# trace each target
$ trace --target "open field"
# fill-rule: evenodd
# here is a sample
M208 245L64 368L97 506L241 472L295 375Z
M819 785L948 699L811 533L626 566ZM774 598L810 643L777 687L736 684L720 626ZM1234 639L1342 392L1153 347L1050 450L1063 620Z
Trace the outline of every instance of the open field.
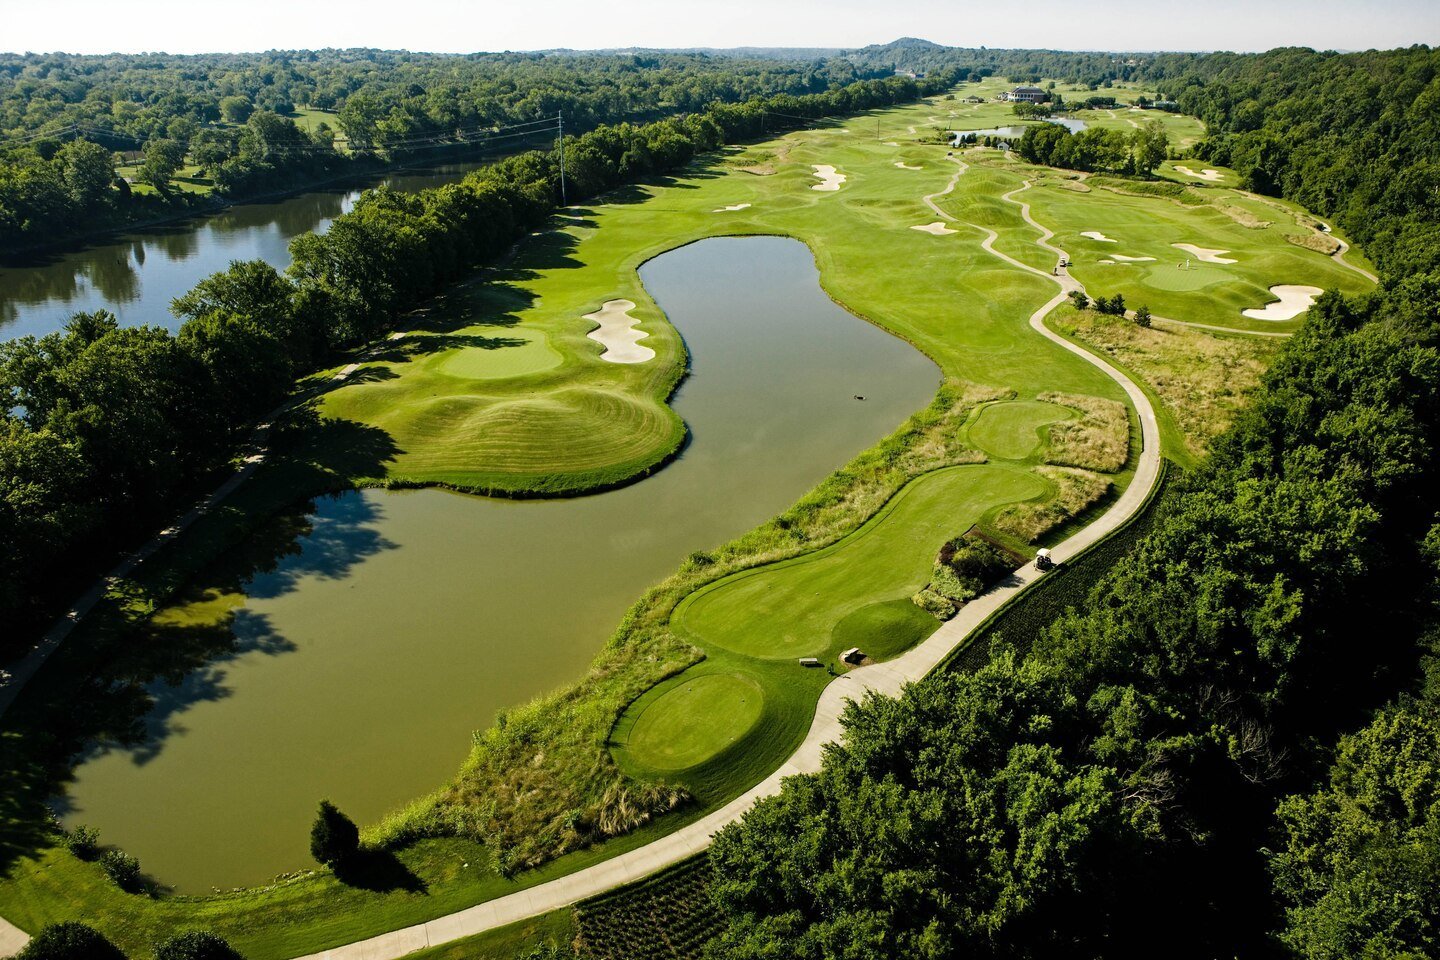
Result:
M395 859L417 882L370 889L342 885L325 871L221 897L152 899L118 892L96 870L46 841L29 840L39 851L13 856L0 889L0 914L29 930L52 920L83 915L133 950L176 926L208 926L232 938L252 960L292 956L426 919L576 870L691 821L766 776L802 734L827 675L788 659L808 652L828 657L880 626L913 643L923 632L892 605L929 566L936 547L1005 503L1054 495L1030 466L1043 454L1045 420L1031 401L1047 391L1124 401L1121 390L1098 370L1030 331L1027 317L1054 294L1054 285L981 249L981 233L963 225L941 237L910 229L936 220L920 197L941 192L956 173L943 148L913 142L949 105L938 100L760 144L710 158L671 180L620 191L557 220L554 229L522 244L511 261L401 324L405 338L384 343L320 403L321 427L294 434L282 460L242 490L233 509L272 509L290 492L351 483L429 483L517 493L567 493L629 480L664 462L682 440L684 427L664 402L686 368L684 344L639 283L635 268L663 250L710 235L785 234L809 243L829 295L934 358L950 383L935 407L829 480L781 517L732 544L700 553L637 603L584 682L510 714L505 729L486 731L456 781L370 833L394 841ZM1183 289L1149 301L1156 314L1200 320L1266 302L1249 294L1283 281L1345 286L1355 275L1277 237L1238 242L1245 228L1210 208L1042 185L1028 192L1037 219L1055 229L1093 293L1132 292L1082 257L1078 232L1099 228L1136 254L1180 241L1245 253L1213 286L1232 295L1221 309ZM1052 260L1001 194L1020 188L1028 171L981 150L940 205L960 220L1002 231L997 247L1047 271ZM664 765L695 802L596 845L563 826L572 814L599 819L614 812L612 789L633 800ZM631 365L606 362L585 317L617 298L629 300L655 358ZM134 617L174 589L200 558L224 551L223 524L243 525L229 512L179 541L160 562L174 577L148 584ZM806 619L777 645L726 591L766 582ZM1118 360L1161 375L1181 364L1181 352L1140 345ZM1239 402L1238 394L1165 443L1178 449ZM816 166L832 166L847 179L834 191L814 191ZM978 452L957 439L968 421L970 441L1009 463L976 464ZM355 435L384 437L384 457L357 450ZM458 836L405 842L426 832L486 835L492 848ZM512 868L546 862L504 880L490 866L504 856ZM692 719L719 710L734 721L698 730ZM986 403L1005 398L1025 405L971 418ZM694 594L675 624L704 650L671 632L671 611ZM474 833L474 811L484 807L496 818ZM606 744L629 741L616 762ZM1150 287L1138 280L1136 302L1146 302ZM1151 384L1175 405L1188 401Z

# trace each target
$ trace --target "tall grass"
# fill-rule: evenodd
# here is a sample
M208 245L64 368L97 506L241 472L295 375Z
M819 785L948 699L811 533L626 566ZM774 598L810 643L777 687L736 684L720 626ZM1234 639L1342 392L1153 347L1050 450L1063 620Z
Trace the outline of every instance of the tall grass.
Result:
M668 623L676 604L693 590L737 571L795 556L832 544L862 525L910 480L932 470L986 459L959 439L964 421L979 404L1013 397L1011 392L951 379L943 383L935 399L888 438L856 457L781 515L715 551L693 553L674 574L646 593L629 611L582 681L503 714L494 726L475 735L471 754L452 783L384 819L371 833L370 840L395 847L424 836L458 835L480 840L493 852L498 868L505 873L532 866L641 825L687 801L684 789L661 782L641 783L624 774L605 745L615 718L642 692L704 658L704 652L674 636Z
M1039 400L1080 410L1081 418L1058 422L1049 426L1049 447L1046 459L1051 464L1076 467L1113 474L1123 468L1128 458L1130 433L1127 408L1118 401L1089 396L1048 392L1038 395Z

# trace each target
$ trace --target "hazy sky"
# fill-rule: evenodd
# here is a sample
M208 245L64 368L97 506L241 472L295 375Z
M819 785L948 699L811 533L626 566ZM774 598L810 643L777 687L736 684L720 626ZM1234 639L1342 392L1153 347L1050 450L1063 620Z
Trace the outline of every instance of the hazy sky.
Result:
M0 51L128 52L149 51L186 52L260 50L278 48L363 47L459 52L553 48L736 46L859 46L909 35L951 45L1099 50L1262 50L1292 44L1330 50L1440 44L1440 0L977 0L600 0L324 0L245 0L236 4L181 0L0 0Z

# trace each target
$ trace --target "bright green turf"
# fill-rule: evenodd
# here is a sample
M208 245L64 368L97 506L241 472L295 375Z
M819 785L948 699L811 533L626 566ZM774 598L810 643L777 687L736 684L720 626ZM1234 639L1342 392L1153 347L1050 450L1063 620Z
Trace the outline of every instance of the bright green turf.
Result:
M1046 440L1046 426L1060 421L1074 418L1078 413L1060 405L1036 401L1014 401L990 404L982 408L968 428L968 437L972 445L996 457L1011 460L1022 460L1034 454Z
M832 654L834 626L856 610L876 602L908 597L927 583L936 552L947 539L962 533L999 505L1044 496L1047 484L1032 474L999 465L969 465L937 471L910 483L878 514L857 531L831 547L801 557L732 575L690 595L677 608L671 623L683 635L707 647L716 646L758 658L779 659Z
M1293 219L1272 209L1268 228L1245 227L1220 209L1222 202L1249 210L1255 203L1229 189L1209 187L1189 192L1190 206L1167 198L1124 195L1099 187L1086 194L1060 187L1050 178L1018 196L1030 203L1035 219L1056 232L1054 243L1072 255L1071 272L1094 297L1121 293L1131 308L1146 304L1158 316L1251 330L1293 330L1301 320L1273 322L1246 319L1240 311L1274 301L1268 287L1281 284L1303 284L1355 294L1370 289L1371 283L1328 256L1286 242L1285 235L1298 233ZM1203 263L1175 247L1175 242L1228 251L1221 256L1238 261L1233 264ZM1150 262L1102 264L1116 254L1156 258ZM1098 231L1119 242L1101 243L1081 236L1084 231ZM1189 270L1176 267L1189 258Z
M245 486L228 508L283 499L283 492L363 481L436 483L519 492L572 492L628 479L663 461L683 438L683 426L665 402L686 363L683 344L639 284L636 268L648 258L690 240L725 234L783 234L800 238L814 251L824 289L848 308L926 351L949 376L1011 389L1024 398L1049 390L1125 399L1118 386L1093 367L1028 329L1028 315L1053 295L1054 285L983 252L973 229L939 239L908 228L937 219L920 197L940 191L954 174L944 146L916 143L926 130L949 128L962 107L933 101L815 130L703 160L674 180L618 191L522 245L506 266L451 294L440 308L401 322L417 335L384 344L350 381L329 391L321 412L383 429L399 452L381 476L366 476L350 443L303 447ZM691 822L773 771L803 735L828 674L777 656L785 646L826 654L857 644L887 657L923 635L915 623L889 631L877 603L898 601L921 583L938 546L1001 503L1041 495L1049 488L1019 467L989 465L945 470L916 483L867 528L825 552L727 581L686 623L708 656L686 680L706 672L751 674L766 692L761 716L739 740L677 776L700 801L649 826L505 881L494 873L484 850L465 840L428 840L403 849L398 857L425 884L425 893L346 888L324 873L262 888L205 898L145 898L120 893L95 868L54 847L17 860L0 886L0 914L30 930L57 919L90 919L134 953L177 927L208 927L229 936L253 960L271 960L340 944L435 917L584 867ZM1067 232L1098 228L1127 240L1120 253L1181 240L1252 253L1217 290L1225 311L1264 304L1269 283L1337 283L1347 290L1364 281L1321 256L1244 229L1205 208L1040 187L1026 192L1040 220ZM1000 248L1043 266L1033 233L998 197L1030 172L987 151L939 204L961 220L989 218L1002 233ZM624 366L602 361L583 315L616 297L630 298L656 359ZM1149 289L1137 282L1125 295L1164 315L1205 321L1218 309L1205 297ZM812 191L811 164L833 164L850 178L837 193ZM1009 121L988 104L971 111L971 128ZM754 591L753 581L773 582L774 590L747 606L724 595ZM927 520L907 519L905 504L937 496ZM724 160L741 156L773 167L772 175L751 174ZM1092 264L1076 268L1096 293L1109 293ZM182 536L172 551L204 556L203 547ZM899 640L855 642L861 631L873 628ZM761 658L734 653L708 639L710 633ZM560 362L540 368L541 340ZM642 776L647 771L617 750L622 766ZM710 212L738 202L753 206L737 213ZM900 170L897 158L924 169Z
M906 598L873 603L855 610L837 623L832 633L831 646L843 650L857 647L873 659L887 659L908 649L927 637L938 628L940 622Z
M658 695L644 707L630 729L626 744L631 758L637 763L657 770L674 771L687 769L711 758L749 732L762 715L765 697L763 689L754 678L740 673L711 673L687 677L655 689Z

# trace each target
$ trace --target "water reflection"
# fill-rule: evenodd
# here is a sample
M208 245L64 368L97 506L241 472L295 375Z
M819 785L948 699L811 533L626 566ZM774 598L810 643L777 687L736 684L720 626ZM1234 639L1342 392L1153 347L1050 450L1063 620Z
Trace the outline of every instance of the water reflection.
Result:
M364 188L382 182L399 191L410 192L454 182L483 164L475 162L446 165L421 171L388 174L363 183L353 182L303 193L274 202L242 204L205 216L136 230L71 251L0 262L0 339L49 333L61 329L74 312L111 309L124 325L157 325L173 330L179 325L169 312L169 303L210 274L223 269L233 260L261 259L283 270L290 262L288 243L300 234L325 231L336 217L351 209Z
M484 500L440 492L359 492L319 499L310 512L282 517L255 548L162 613L151 646L212 653L179 657L176 672L150 667L151 714L135 716L135 737L87 757L69 788L65 819L94 825L182 890L256 882L306 863L304 840L315 802L324 795L364 822L445 781L463 759L471 730L488 725L496 713L578 677L633 600L694 550L712 547L774 514L927 402L938 378L936 367L907 344L853 317L823 294L809 250L793 239L710 239L661 256L641 269L642 280L687 339L694 369L673 402L694 435L680 459L644 482L601 495L538 503ZM469 313L512 321L523 287L507 294L490 286L457 289L430 325L444 343L472 295ZM357 432L303 447L373 461L395 455L381 438ZM557 247L543 262L568 261ZM349 468L327 459L317 469Z

